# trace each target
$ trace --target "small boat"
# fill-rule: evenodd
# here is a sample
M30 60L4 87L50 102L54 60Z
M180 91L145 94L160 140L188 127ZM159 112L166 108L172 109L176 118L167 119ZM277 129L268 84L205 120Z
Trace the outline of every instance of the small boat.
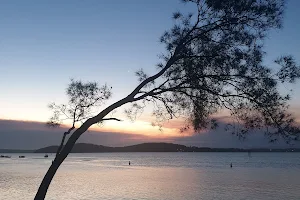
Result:
M48 154L46 154L45 153L44 158L48 158Z

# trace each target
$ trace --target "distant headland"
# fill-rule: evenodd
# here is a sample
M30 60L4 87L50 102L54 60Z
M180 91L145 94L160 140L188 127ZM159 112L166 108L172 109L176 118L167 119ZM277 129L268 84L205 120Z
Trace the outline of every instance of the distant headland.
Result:
M266 148L240 149L242 148L215 148L203 147L187 146L178 144L168 143L144 143L135 145L120 147L111 147L100 145L91 144L83 143L77 143L74 147L71 152L74 153L98 153L121 152L300 152L299 148L272 149ZM56 153L58 146L49 146L35 150L18 150L0 149L0 153Z

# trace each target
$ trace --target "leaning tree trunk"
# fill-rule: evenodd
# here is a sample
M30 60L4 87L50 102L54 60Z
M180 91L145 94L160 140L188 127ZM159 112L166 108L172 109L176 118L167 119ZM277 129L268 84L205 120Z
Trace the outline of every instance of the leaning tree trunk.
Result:
M56 156L50 167L44 177L41 183L34 199L35 200L44 200L48 189L51 182L57 170L68 155L71 151L77 140L83 132L84 133L92 124L91 120L87 120L82 126L73 133L60 153L56 155Z
M60 165L61 165L62 161L53 161L52 165L51 165L43 179L39 187L38 192L37 192L35 197L34 200L44 200L48 189L51 182L56 172Z
M111 105L105 109L96 116L89 119L82 124L82 126L75 131L73 133L70 137L61 151L56 157L48 170L41 183L34 199L35 200L44 200L48 189L51 182L57 170L68 155L71 151L76 142L81 135L91 126L96 123L101 121L108 113L117 108L127 103L134 101L133 97L135 94L135 92L132 92L131 94L124 98Z

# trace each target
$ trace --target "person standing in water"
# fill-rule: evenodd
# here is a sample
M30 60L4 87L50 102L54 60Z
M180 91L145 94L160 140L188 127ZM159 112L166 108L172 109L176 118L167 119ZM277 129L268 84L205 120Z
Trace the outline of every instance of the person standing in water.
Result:
M231 169L232 167L232 162L230 165Z
M129 167L131 164L129 160L129 162Z

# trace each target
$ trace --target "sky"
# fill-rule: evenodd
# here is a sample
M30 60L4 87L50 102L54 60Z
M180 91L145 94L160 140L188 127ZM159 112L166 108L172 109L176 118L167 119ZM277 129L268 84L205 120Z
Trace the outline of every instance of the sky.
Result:
M0 114L1 122L10 124L9 128L0 130L0 141L6 140L10 129L13 133L10 142L6 143L5 149L18 146L25 148L35 147L32 142L27 141L22 145L16 142L18 135L26 136L30 134L21 127L20 123L28 123L29 130L34 129L47 121L51 113L46 106L51 102L66 103L65 89L71 78L87 81L95 81L112 86L113 97L106 103L108 105L128 95L138 83L137 79L134 75L135 71L142 68L150 74L156 73L155 66L159 61L158 55L165 50L159 42L159 38L164 31L172 26L173 22L171 18L173 12L178 10L189 11L194 9L176 0L154 0L150 1L130 0L106 0L101 1L95 0L83 1L79 0L49 1L41 1L35 0L21 1L12 0L8 1L1 1L0 14ZM98 140L90 140L99 144L116 145L124 145L148 141L171 141L190 145L186 140L195 141L194 135L178 135L178 121L171 122L165 126L164 132L160 132L157 127L151 127L151 116L146 113L133 123L125 117L123 122L111 122L102 127L98 127ZM268 54L264 63L274 66L271 61L282 55L291 54L300 62L300 23L296 23L300 16L299 10L300 0L289 0L287 6L282 30L273 31L269 34L265 44L265 49ZM300 120L300 92L299 81L294 86L286 85L279 89L284 93L293 88L291 104L292 111ZM204 139L197 138L196 145L214 146L219 137L211 133L211 142L201 143ZM56 134L48 134L54 140L48 140L42 145L53 144L59 140ZM38 131L41 135L59 131L48 129ZM113 139L108 142L103 139L109 135L103 133L111 133ZM0 142L0 149L5 145ZM123 118L122 110L119 112ZM101 133L106 136L100 137Z

